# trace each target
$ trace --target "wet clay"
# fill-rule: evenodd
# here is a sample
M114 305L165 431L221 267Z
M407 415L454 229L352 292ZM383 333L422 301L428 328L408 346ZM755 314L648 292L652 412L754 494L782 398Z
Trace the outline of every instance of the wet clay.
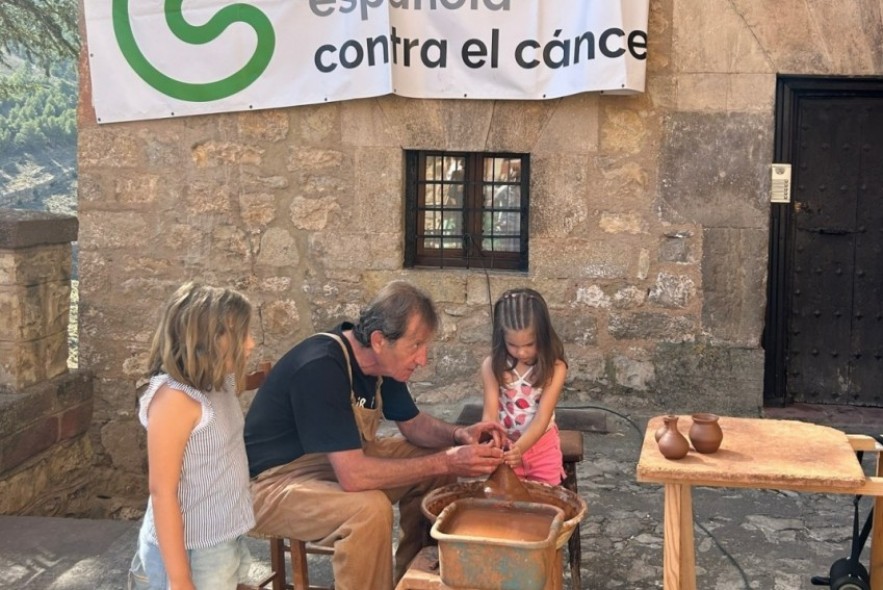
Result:
M483 493L486 498L493 499L511 501L530 501L530 493L512 469L506 463L501 463L488 478L483 487Z
M508 510L498 507L481 507L472 506L460 508L454 512L450 521L445 524L443 533L465 537L479 537L492 539L528 542L537 542L545 540L549 535L554 516L553 514L542 514L526 511L516 511Z

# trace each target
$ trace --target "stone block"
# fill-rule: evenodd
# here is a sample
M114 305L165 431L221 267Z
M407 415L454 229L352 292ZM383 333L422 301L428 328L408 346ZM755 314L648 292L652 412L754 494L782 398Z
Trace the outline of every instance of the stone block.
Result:
M496 102L489 100L474 100L462 101L446 100L439 103L439 110L444 123L445 140L444 149L454 151L486 151L486 140L490 130Z
M258 111L242 112L235 114L237 127L241 137L249 140L262 141L273 143L282 141L287 137L289 130L289 112L284 109L263 109Z
M673 55L678 56L675 65L677 71L719 73L771 72L775 69L748 23L734 3L724 0L681 0L674 3L673 20ZM768 14L763 18L779 21Z
M552 109L547 108L542 101L507 100L495 102L491 123L486 135L487 139L486 151L531 152L540 139L543 131L552 115Z
M67 330L70 310L70 281L53 281L30 286L6 287L0 286L0 341L36 340L58 332Z
M0 438L12 433L26 424L34 423L43 417L55 413L55 400L53 396L45 392L29 393L19 393L19 389L0 395Z
M340 222L334 223L335 220L341 220L341 208L340 203L333 199L321 198L307 198L299 196L294 196L289 211L289 216L293 227L300 230L321 231L328 229L330 225L339 228Z
M554 154L543 156L532 157L531 178L532 191L531 208L530 231L532 240L540 236L560 238L571 237L584 237L590 234L595 224L590 206L593 189L593 183L598 174L594 166L594 160L585 154Z
M30 424L15 432L7 434L0 442L0 474L5 473L16 467L30 458L35 456L46 450L58 441L59 423L58 419L55 415L45 417L37 422Z
M768 256L767 232L763 230L737 229L707 229L704 233L704 243L705 251L702 264L702 297L704 301L702 315L703 327L714 338L740 346L758 346L762 335L766 302L767 263Z
M656 372L656 379L650 399L654 406L676 413L688 413L702 411L735 416L758 416L763 405L764 351L759 348L735 348L731 346L718 346L704 340L692 343L670 344L660 344L656 349L652 359Z
M66 331L62 331L37 340L12 342L0 341L0 386L5 386L13 389L26 387L47 379L63 374L67 371L68 341L68 335Z
M596 153L599 146L599 96L594 93L582 93L560 99L554 103L554 109L548 122L531 152L535 155L553 154L555 155Z
M348 100L340 103L340 117L342 133L341 141L343 145L357 146L397 147L401 145L390 128L389 122L384 113L380 103L372 98L363 100Z
M597 319L589 314L579 311L556 311L551 312L552 323L561 339L569 345L574 344L582 346L593 345L597 343L598 332Z
M384 112L389 132L397 139L397 145L407 146L411 149L436 149L440 146L445 145L447 123L443 106L446 101L426 99L422 100L415 100L394 95L388 95L379 100L381 107ZM485 138L488 129L477 125L473 130L476 135ZM491 149L486 146L478 149Z
M684 73L676 76L677 92L677 111L707 111L724 112L728 111L728 98L729 76L724 73Z
M0 286L31 286L42 282L61 281L67 281L71 280L72 258L72 247L70 243L43 245L17 249L0 249Z
M653 286L649 289L647 301L653 304L668 308L677 309L687 308L694 301L696 294L696 285L694 280L686 275L676 275L665 272L660 272Z
M39 245L66 244L77 240L78 230L78 219L72 216L47 212L16 209L0 209L0 250L21 249Z
M658 257L660 261L667 262L672 262L682 264L695 263L698 259L698 249L695 243L694 234L692 230L682 230L678 231L669 231L660 240Z
M401 194L403 184L403 157L401 148L364 148L356 150L355 159L355 194L361 196L354 202L356 227L367 228L372 232L389 233L402 232L403 202Z
M145 160L144 147L142 143L142 135L133 133L120 133L114 127L86 127L78 131L78 164L81 169L88 169L105 168L113 170L123 168L130 169L139 167Z
M90 427L93 413L93 405L91 399L83 403L73 407L65 411L60 415L59 422L59 430L58 434L59 440L64 440L76 437L88 431Z
M232 165L244 165L261 166L266 149L257 146L227 141L217 141L209 140L193 146L191 153L191 157L195 165L199 168L217 168Z
M660 156L659 198L677 214L667 213L670 221L695 223L706 227L767 228L769 215L769 175L756 172L766 168L772 157L772 127L769 114L678 113L670 116L666 119Z
M592 240L584 239L568 239L566 240L533 240L531 244L531 269L537 278L606 279L627 278L637 270L640 249L629 239Z
M608 325L608 331L615 338L619 340L656 340L662 342L682 342L694 340L697 332L697 322L689 316L671 315L662 313L644 312L622 313L611 314Z
M261 236L260 248L256 257L256 263L263 266L278 267L296 267L300 260L300 256L297 244L290 232L283 228L270 228Z

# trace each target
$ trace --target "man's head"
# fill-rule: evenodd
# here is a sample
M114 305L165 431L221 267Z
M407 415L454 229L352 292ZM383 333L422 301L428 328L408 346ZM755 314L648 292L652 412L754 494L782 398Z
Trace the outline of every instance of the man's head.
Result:
M398 280L386 285L362 312L353 329L353 335L360 344L371 349L375 353L381 374L406 382L416 368L426 364L429 343L438 325L438 317L431 299L425 292L409 282Z

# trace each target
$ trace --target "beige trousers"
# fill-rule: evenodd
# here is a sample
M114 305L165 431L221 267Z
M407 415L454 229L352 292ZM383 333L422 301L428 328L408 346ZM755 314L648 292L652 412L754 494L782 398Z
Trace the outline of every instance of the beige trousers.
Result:
M393 503L399 503L401 536L395 555L395 580L403 575L412 559L429 540L429 524L421 512L420 503L424 493L457 480L452 476L431 478L417 484L384 490L357 492L346 492L341 489L325 454L311 454L261 473L251 485L257 529L261 534L311 541L334 547L332 564L336 590L393 590L392 553ZM368 456L392 458L416 457L434 452L411 444L397 436L366 442L364 449Z

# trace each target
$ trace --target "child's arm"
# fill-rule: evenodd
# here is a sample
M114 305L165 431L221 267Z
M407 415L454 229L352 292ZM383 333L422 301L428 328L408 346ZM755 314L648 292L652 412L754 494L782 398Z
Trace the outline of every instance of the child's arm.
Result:
M483 362L481 368L481 375L484 392L484 399L483 406L482 421L499 421L499 396L500 392L497 380L493 373L492 366L492 360L489 355Z
M504 460L511 465L513 463L518 464L521 460L521 455L540 439L546 431L550 422L563 387L568 365L561 360L555 362L552 376L548 383L543 387L543 391L537 411L530 423L516 443L510 446L510 450L504 454Z
M190 434L201 417L201 405L181 391L164 386L157 391L148 408L147 441L148 454L149 484L160 551L169 580L169 590L193 590L189 562L185 548L183 519L178 498L178 489L185 447Z

